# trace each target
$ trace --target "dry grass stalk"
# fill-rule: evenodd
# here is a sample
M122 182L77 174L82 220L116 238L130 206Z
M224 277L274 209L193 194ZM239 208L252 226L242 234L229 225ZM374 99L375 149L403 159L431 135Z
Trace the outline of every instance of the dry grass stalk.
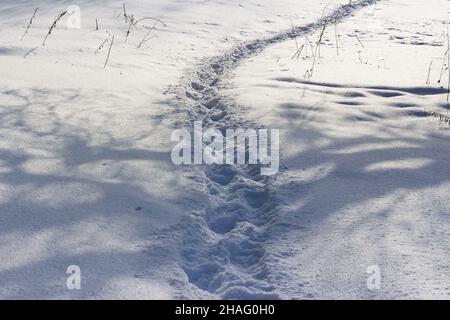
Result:
M28 25L24 33L21 38L21 42L25 36L28 32L33 22L33 20L35 17L39 9L39 8L40 7L36 8L32 16L29 21Z
M430 81L430 75L433 63L433 60L431 60L428 70L428 72L426 84L429 85Z
M141 41L137 46L137 47L139 50L142 46L143 45L150 40L156 38L157 36L155 35L151 37L150 36L151 32L155 29L155 24L154 26L150 28L144 37Z
M447 25L447 35L446 33L447 39L447 62L448 76L447 95L447 103L449 102L450 92L450 41L449 28L449 24L450 22L448 22Z
M356 33L354 34L357 40L358 41L362 48L365 48L363 44L357 34Z
M318 54L323 37L327 26L328 25L324 24L322 29L318 40L316 45L313 58L313 62L311 68L308 70L307 70L306 74L308 77L312 77L316 63Z
M164 28L166 25L162 20L152 17L144 17L140 19L136 20L135 21L134 15L130 15L132 16L128 16L129 25L126 33L125 42L127 42L127 40L131 32L132 27L138 25L138 23L139 23L146 20L151 20L155 21L155 23L152 28L152 29L156 29L156 26L159 22Z
M104 46L109 40L108 38L106 39L105 39L95 51L94 54L95 52L95 56L96 55L102 50Z
M45 45L47 39L51 34L53 30L56 26L56 25L59 21L67 12L67 10L62 12L55 18L55 19L53 23L50 27L48 32L42 44L42 46L46 46Z
M437 82L438 83L440 84L442 80L443 74L446 69L446 64L447 60L446 60L449 53L449 50L447 50L444 54L443 58L442 65L439 78Z
M302 52L305 47L305 45L302 45L301 47L297 49L297 50L291 58L292 61L295 58L299 59L300 56Z
M151 17L143 17L143 18L136 20L134 24L136 25L140 22L146 20L154 20L154 21L159 23L164 27L168 26L161 20L157 18Z
M337 56L339 56L339 48L338 37L337 28L337 24L335 24L335 38L336 46Z
M435 118L439 118L439 124L441 124L441 125L445 123L450 126L450 117L438 112L432 111L425 109L424 108L424 112L428 113L429 114Z
M123 13L125 21L125 23L128 23L128 19L129 19L126 11L125 2L123 2Z
M114 37L115 37L113 34L110 45L108 52L108 53L104 66L104 68L106 68L109 60L112 47L114 42Z

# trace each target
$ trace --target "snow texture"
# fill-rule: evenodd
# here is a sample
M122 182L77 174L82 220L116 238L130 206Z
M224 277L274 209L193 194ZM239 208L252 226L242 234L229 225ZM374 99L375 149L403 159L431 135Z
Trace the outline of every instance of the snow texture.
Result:
M65 16L41 46L51 24L73 2L52 0L4 1L0 8L0 299L250 299L447 298L450 293L449 243L450 133L441 116L448 114L446 54L449 1L410 2L405 0L315 1L282 0L212 1L126 1L126 12L136 18L153 17L127 31L122 1L78 1L82 20L81 29L67 29ZM276 128L282 131L282 171L274 177L261 177L259 165L174 166L170 159L172 131L200 120L208 128ZM66 289L67 266L79 265L82 273L82 290ZM368 290L366 269L374 264L380 267L382 277L380 290ZM40 7L29 30L23 35L35 8ZM109 63L104 67L113 34ZM151 27L150 40L142 43Z

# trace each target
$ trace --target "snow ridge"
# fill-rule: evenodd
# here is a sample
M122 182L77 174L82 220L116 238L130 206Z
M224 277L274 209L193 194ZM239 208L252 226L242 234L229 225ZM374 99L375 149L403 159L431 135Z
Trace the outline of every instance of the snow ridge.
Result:
M271 228L277 217L277 199L270 189L270 179L260 175L259 165L217 165L188 167L189 175L193 182L203 187L208 196L207 206L193 209L193 214L179 227L183 232L183 237L180 242L181 267L187 276L188 284L178 284L181 298L203 298L240 299L280 299L284 296L274 288L277 279L272 278L269 268L271 259L276 259L265 252L265 245L271 235ZM226 128L257 128L257 126L242 117L242 107L236 104L220 90L226 89L226 81L232 71L243 61L259 53L270 45L304 35L320 29L325 25L334 24L353 14L357 9L374 4L377 0L362 0L338 7L331 13L312 23L290 29L265 38L253 40L239 45L221 55L204 59L198 67L188 72L182 80L181 85L171 90L175 96L173 103L178 109L185 110L188 114L186 125L191 127L194 121L203 121L204 128L216 128L225 133Z

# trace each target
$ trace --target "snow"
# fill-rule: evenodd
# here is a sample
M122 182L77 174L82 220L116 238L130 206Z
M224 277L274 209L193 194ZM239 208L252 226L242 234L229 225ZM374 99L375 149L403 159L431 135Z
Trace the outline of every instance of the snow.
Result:
M319 62L311 79L305 79L304 74L311 65L311 58L290 59L297 46L293 40L275 45L240 66L232 76L233 87L226 93L248 110L248 117L266 126L280 128L283 148L282 162L287 168L272 182L273 193L279 196L280 210L270 229L271 238L266 242L267 251L276 258L270 270L290 270L276 280L287 297L305 298L429 298L448 299L450 272L449 265L449 190L450 132L447 125L442 125L427 112L448 113L447 88L448 74L439 84L440 69L447 46L445 22L448 16L448 1L419 2L399 1L378 1L375 6L362 9L358 14L335 27L331 25L325 34ZM369 291L366 286L366 268L376 264L381 268L382 281L381 290ZM434 63L427 86L427 72L432 59ZM339 56L335 44L335 31L339 36ZM308 37L312 42L319 38L317 33ZM356 33L365 48L354 38Z
M126 0L127 14L162 20L151 33L156 36L138 48L154 19L132 29L125 43L127 29L120 0L78 1L82 22L80 30L67 29L65 16L41 47L53 19L73 3L69 1L2 1L0 9L0 299L175 299L448 298L450 284L448 263L449 163L449 130L428 112L448 113L446 70L438 84L447 44L448 1L409 2L405 0L376 1L277 1L262 0L220 1ZM175 166L170 159L172 130L191 126L195 120L219 129L231 127L281 129L281 172L274 177L262 177L258 166ZM298 58L290 59L306 38L316 42L324 22L328 25L312 77L303 77L313 61L310 45ZM71 265L81 266L82 290L66 289L66 268ZM367 267L378 264L382 275L381 290L370 291L366 285ZM96 54L95 50L115 34L108 65L104 68L110 41ZM40 8L27 35L20 39L35 8ZM426 83L431 60L430 82ZM337 34L339 54L334 43Z

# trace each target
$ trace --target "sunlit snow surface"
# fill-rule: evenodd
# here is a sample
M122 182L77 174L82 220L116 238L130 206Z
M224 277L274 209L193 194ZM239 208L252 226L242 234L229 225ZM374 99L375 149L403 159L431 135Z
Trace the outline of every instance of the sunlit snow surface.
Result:
M152 17L162 21L151 34L156 36L138 48L147 31L142 25L132 29L128 37L121 1L77 1L81 11L81 30L68 29L64 17L42 47L42 43L55 16L74 3L70 1L4 1L0 5L0 298L126 299L233 298L321 299L330 298L448 298L450 283L449 255L450 133L430 112L448 113L447 97L448 71L445 67L449 2L444 0L422 1L392 0L346 6L348 1L265 0L243 1L126 1L126 11L137 18ZM171 132L199 118L218 128L238 126L281 129L282 172L271 178L262 178L253 167L223 166L176 167L170 160ZM79 265L82 277L81 290L66 289L67 266ZM381 268L381 289L368 290L366 269L374 264ZM321 30L320 22L328 22L312 77L304 76L313 63L314 48ZM114 34L114 41L107 67L103 68L110 44L98 47ZM27 34L20 40L36 7L40 7ZM211 110L204 105L213 98L218 98ZM303 44L307 44L298 57L291 58ZM192 83L201 83L205 89L196 90ZM144 24L152 28L154 19Z

